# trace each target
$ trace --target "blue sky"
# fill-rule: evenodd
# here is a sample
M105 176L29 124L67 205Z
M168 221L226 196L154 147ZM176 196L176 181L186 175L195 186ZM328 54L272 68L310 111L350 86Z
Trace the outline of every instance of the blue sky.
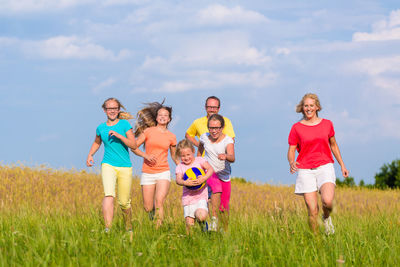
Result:
M296 176L290 175L286 158L288 133L292 124L302 117L293 110L305 92L314 92L319 94L323 109L319 115L333 121L337 139L346 165L357 182L361 179L369 183L374 182L374 175L384 163L390 162L399 156L400 123L400 5L393 1L232 1L67 0L0 0L0 109L5 116L2 121L0 160L5 164L20 162L29 165L47 164L51 167L85 169L85 160L94 137L96 126L106 119L101 107L102 101L111 96L119 98L131 113L136 113L145 102L166 100L173 108L172 132L181 140L187 128L194 119L204 115L204 99L211 94L222 99L221 114L230 118L236 132L236 161L232 166L232 174L254 181L282 184L293 184ZM142 160L132 155L135 173L140 173ZM97 166L101 163L102 150L95 157ZM337 175L341 177L339 168L336 164Z

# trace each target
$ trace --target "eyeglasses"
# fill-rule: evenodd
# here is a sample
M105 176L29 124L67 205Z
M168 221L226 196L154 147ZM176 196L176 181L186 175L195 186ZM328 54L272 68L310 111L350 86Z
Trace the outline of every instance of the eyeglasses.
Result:
M221 107L217 106L206 106L207 109L218 109Z
M108 107L104 108L108 111L117 111L121 108L117 107L113 107L107 108Z
M209 131L216 130L217 131L222 129L222 127L208 127Z

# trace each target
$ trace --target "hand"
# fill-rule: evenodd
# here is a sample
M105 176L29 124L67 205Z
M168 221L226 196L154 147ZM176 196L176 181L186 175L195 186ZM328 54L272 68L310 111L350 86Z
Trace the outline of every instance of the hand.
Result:
M86 162L86 165L89 167L93 166L94 164L93 156L91 155L89 155Z
M150 166L155 166L157 161L155 156L153 155L151 155L145 154L144 157L146 163Z
M226 154L218 154L218 159L221 160L226 160L226 156L227 158Z
M196 185L201 185L204 181L204 176L200 175L198 175L196 180L193 180L195 186Z
M344 166L340 169L342 170L342 174L344 178L347 178L349 174L349 171L347 170L345 166Z
M184 181L184 185L189 187L198 185L196 183L197 180L193 180L187 179L189 180Z
M298 169L297 165L299 165L299 163L297 162L293 162L291 163L290 164L290 173L292 173L292 174L296 172Z
M116 132L116 131L111 130L109 131L109 135L110 137L114 136L119 139L121 139L122 135Z

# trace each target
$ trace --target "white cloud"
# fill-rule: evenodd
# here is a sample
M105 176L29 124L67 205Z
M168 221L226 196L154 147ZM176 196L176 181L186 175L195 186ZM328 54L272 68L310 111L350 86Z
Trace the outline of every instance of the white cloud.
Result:
M203 82L203 85L190 82L181 81L177 80L179 81L168 81L163 83L160 89L159 89L155 91L166 92L174 92L172 93L188 91L194 89L199 88L205 85Z
M341 112L328 114L328 117L334 122L339 142L352 142L356 141L358 142L367 143L374 139L383 137L400 139L400 125L398 117L394 114L392 115L381 116L381 114L375 114L369 117L364 113L365 118L351 116L349 110L345 110Z
M250 45L247 40L247 37L239 33L222 33L218 34L206 34L199 36L192 36L189 38L181 40L176 50L171 52L171 56L167 59L161 57L147 58L143 65L143 68L156 67L158 68L166 64L170 65L199 66L197 67L206 65L211 66L225 65L256 66L261 66L270 62L271 58L257 48Z
M104 6L108 6L125 5L134 5L141 4L149 2L149 0L103 0L102 3Z
M15 44L18 43L18 39L14 38L4 37L0 37L0 46L10 46Z
M148 0L0 0L0 13L4 14L15 13L25 13L46 12L58 10L62 10L81 6L86 5L101 5L106 7L110 6L131 5L136 5L144 3L149 2Z
M50 10L63 9L72 7L94 1L92 0L34 0L17 0L19 1L11 0L0 0L1 9L0 13L4 13L7 14L8 12L17 13L21 13L34 12Z
M268 22L268 19L263 15L257 12L243 9L242 7L238 6L231 8L222 5L216 4L215 5L211 5L206 8L199 11L197 15L197 18L200 24L218 24L216 25L225 24L235 24L258 23L263 23Z
M369 141L375 137L377 133L376 128L371 120L369 120L357 117L355 114L351 114L347 109L337 112L335 111L324 113L334 124L335 130L337 136L338 142L343 143L351 143L355 141L365 143Z
M372 31L371 33L361 32L357 32L353 34L353 41L357 42L364 41L377 41L400 40L400 9L398 10L392 11L388 19L381 20L373 24Z
M111 78L109 78L104 81L103 81L97 85L93 88L92 87L92 92L96 94L100 92L104 89L114 84L116 81L115 79L110 77Z
M381 92L389 96L391 100L400 101L400 79L398 78L400 74L400 56L391 56L393 57L388 57L366 58L359 60L350 64L350 70L357 72L366 73L369 77L371 84L376 88L380 89Z
M277 74L269 72L252 71L254 72L224 72L220 73L210 72L185 72L181 75L187 77L186 81L181 80L169 81L163 83L160 88L154 91L168 92L173 93L194 90L200 90L206 88L220 89L228 87L228 88L235 89L262 88L267 87L274 83L277 77Z
M292 51L288 48L284 47L280 47L275 49L275 53L279 55L289 55L291 52Z
M393 56L391 57L385 57L369 58L365 58L358 61L354 63L354 69L359 71L368 73L370 75L377 75L388 72L395 72L400 73L400 56Z
M101 46L93 43L88 39L82 39L75 36L57 36L41 41L31 41L23 42L22 47L25 53L32 56L40 56L49 59L88 59L111 60L120 60L130 56L130 50L122 50L115 54L112 50L108 50Z

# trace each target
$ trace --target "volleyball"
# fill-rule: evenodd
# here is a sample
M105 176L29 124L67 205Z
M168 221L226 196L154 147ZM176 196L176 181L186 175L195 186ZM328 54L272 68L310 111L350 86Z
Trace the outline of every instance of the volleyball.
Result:
M192 180L196 180L198 176L203 175L204 177L205 173L204 170L203 170L200 168L194 167L187 169L182 179L186 181L188 179ZM190 186L192 187L187 186L188 189L193 190L198 190L204 187L206 183L204 182L203 184L195 186Z

